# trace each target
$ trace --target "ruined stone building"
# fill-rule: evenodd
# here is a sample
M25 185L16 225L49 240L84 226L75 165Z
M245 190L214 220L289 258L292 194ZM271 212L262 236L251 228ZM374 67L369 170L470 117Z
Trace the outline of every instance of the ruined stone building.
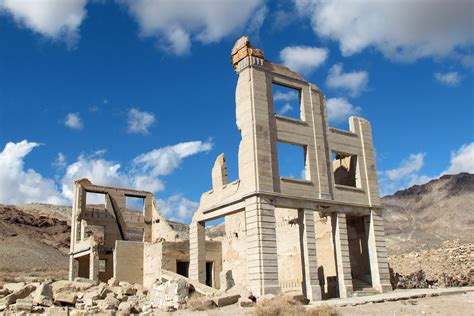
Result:
M199 206L189 227L166 220L158 211L151 192L94 186L86 180L76 182L75 200L73 208L71 250L71 278L78 275L103 280L113 277L150 286L163 271L171 271L216 288L225 287L229 280L247 287L255 296L282 292L301 293L313 301L333 297L351 297L355 291L371 289L377 293L391 290L390 285L381 206L377 181L371 126L366 119L355 117L349 119L350 131L329 128L325 97L316 85L307 82L296 72L265 60L263 52L252 46L246 37L241 37L232 50L232 63L238 76L236 92L236 122L241 135L238 157L239 179L228 182L224 153L217 157L212 172L212 189L202 195ZM300 178L281 177L278 156L279 144L288 144L300 150L305 169ZM294 89L299 97L300 117L294 118L276 114L272 91L276 85ZM105 206L99 211L86 205L85 196L88 192L105 193ZM144 200L143 215L129 212L125 204L126 197L137 197ZM213 239L206 232L206 222L223 219L223 233ZM97 238L95 233L88 237L89 226L100 226L104 232L103 238Z

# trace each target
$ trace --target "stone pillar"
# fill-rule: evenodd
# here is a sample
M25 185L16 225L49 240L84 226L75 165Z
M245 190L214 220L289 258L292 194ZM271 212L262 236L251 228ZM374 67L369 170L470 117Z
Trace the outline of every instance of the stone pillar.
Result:
M338 285L340 298L345 298L353 296L353 287L351 274L350 257L348 239L346 221L346 213L331 213L332 220L333 238L334 242L336 262L337 269Z
M245 211L246 219L247 245L247 266L248 276L251 292L258 297L270 293L275 294L280 291L278 281L278 261L276 243L275 216L274 214L275 208L270 200L260 197L251 197L246 200L246 207Z
M206 284L206 259L205 254L206 250L205 231L205 223L201 222L193 221L190 225L190 230L189 234L190 242L190 258L189 275L190 279L199 281L201 283Z
M314 211L310 209L304 209L302 210L298 210L298 216L300 231L300 245L302 261L303 275L303 285L306 297L312 301L321 300L321 290L318 278L318 270L316 248L316 240L314 226Z
M99 280L99 257L98 253L97 248L93 247L92 246L90 254L89 269L89 279L97 281Z
M373 210L372 208L371 212L368 233L368 250L369 254L372 283L373 288L381 292L391 291L392 287L391 288L387 253L385 245L385 236L384 231L383 218L381 214L381 210Z
M78 276L78 270L77 263L76 263L73 255L70 255L69 258L69 280L72 281Z
M152 195L147 195L145 199L144 200L144 219L145 225L143 237L143 241L146 242L152 242L152 224L155 216L157 216L158 211L155 211L155 206L154 199Z

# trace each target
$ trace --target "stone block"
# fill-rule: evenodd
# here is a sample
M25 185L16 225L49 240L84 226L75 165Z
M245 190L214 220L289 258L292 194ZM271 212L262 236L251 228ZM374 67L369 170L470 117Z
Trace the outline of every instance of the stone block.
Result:
M49 316L69 316L69 308L67 307L50 307L46 314Z
M30 298L26 298L28 299L19 299L16 301L15 308L15 312L18 314L23 312L28 314L31 313L33 306L33 300Z
M53 290L51 285L50 284L42 283L36 290L33 295L33 303L34 305L47 306L51 306L53 303Z
M74 277L74 282L84 283L88 283L92 285L97 285L98 283L97 281L82 277L76 277L75 279Z
M4 283L3 288L9 290L11 292L15 292L19 290L25 286L27 284L24 282L12 282L8 283Z
M219 307L221 307L231 305L237 303L240 297L240 294L226 294L226 293L214 298L213 299L214 303Z
M60 305L65 305L74 306L76 302L77 298L77 297L76 293L68 292L60 292L54 296L54 300L55 304Z
M30 284L24 286L20 289L8 295L1 299L0 300L0 305L4 305L8 306L15 303L18 299L23 299L28 297L31 293L35 291L36 287L34 285Z

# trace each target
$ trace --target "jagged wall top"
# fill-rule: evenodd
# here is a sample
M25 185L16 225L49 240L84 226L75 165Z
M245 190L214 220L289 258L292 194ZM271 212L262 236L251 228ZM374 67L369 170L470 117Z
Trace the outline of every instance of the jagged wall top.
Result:
M264 54L262 50L253 47L250 42L247 36L243 36L237 40L232 49L231 56L231 62L236 70L239 62L248 56L254 56L259 58L264 59Z

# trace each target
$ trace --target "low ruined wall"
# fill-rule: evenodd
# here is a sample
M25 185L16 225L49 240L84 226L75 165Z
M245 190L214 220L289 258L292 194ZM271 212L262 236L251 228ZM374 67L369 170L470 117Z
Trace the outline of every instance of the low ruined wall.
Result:
M143 282L144 250L144 246L143 242L126 241L116 241L115 249L114 254L114 276L117 280L122 281L126 281L130 283L137 283L142 284Z

